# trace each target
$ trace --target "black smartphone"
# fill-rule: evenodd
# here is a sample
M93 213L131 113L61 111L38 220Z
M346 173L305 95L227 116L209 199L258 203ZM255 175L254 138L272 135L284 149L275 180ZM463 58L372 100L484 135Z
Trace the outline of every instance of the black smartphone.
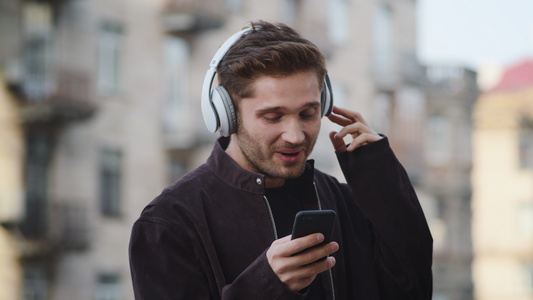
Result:
M322 233L324 236L324 241L319 244L304 251L327 244L331 241L335 219L336 219L336 212L332 210L306 210L296 213L291 239L295 239L316 233ZM324 257L316 261L320 261L326 259L326 257Z

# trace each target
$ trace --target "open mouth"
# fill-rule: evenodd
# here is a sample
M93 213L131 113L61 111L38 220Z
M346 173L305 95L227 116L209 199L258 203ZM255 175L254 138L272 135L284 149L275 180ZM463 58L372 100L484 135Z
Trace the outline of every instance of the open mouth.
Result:
M298 161L303 153L303 150L301 149L296 149L292 150L287 150L279 151L277 152L279 156L283 161L288 162L293 162Z
M281 152L282 155L289 156L297 156L299 152L288 153L286 152Z

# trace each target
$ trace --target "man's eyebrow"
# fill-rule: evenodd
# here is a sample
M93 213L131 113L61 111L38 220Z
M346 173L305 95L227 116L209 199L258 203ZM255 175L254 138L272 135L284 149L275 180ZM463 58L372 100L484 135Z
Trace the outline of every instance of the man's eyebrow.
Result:
M281 106L276 106L274 107L268 107L261 109L257 110L256 113L256 114L260 115L261 114L265 114L267 113L280 111L284 108Z
M266 113L282 111L285 108L282 106L276 106L272 107L268 107L257 110L256 113L257 115L266 114ZM307 103L302 107L303 109L313 107L320 106L321 104L321 103L317 101L312 101L314 102L309 102Z

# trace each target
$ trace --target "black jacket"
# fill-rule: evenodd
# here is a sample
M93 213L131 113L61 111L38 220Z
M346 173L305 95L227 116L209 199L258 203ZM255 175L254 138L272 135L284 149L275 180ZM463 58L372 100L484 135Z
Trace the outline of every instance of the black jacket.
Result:
M276 237L265 194L264 175L243 170L224 151L229 139L220 138L207 162L166 189L146 207L133 227L130 244L130 265L136 299L266 299L303 299L303 295L293 292L279 280L267 262L266 251ZM317 204L319 200L323 209L333 209L338 213L333 238L341 247L334 255L337 262L331 271L319 275L329 299L432 299L432 239L419 203L405 171L394 155L386 138L350 152L336 153L348 184L341 184L334 178L314 169L312 160L308 162L305 172L297 181L305 195L307 209L318 209Z

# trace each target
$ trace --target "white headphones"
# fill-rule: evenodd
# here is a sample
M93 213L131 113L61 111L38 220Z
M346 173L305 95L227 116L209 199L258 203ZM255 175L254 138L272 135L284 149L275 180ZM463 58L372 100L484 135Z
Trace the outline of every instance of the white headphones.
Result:
M219 130L222 136L229 136L236 132L237 123L236 118L234 105L230 96L224 87L218 86L212 89L212 85L216 74L216 69L220 62L234 42L238 40L243 34L251 30L253 28L247 28L236 33L224 42L215 54L211 61L210 66L206 73L202 88L202 93L201 98L204 121L209 131L213 133ZM326 74L321 94L321 117L330 115L333 108L333 95L330 81L328 75Z

